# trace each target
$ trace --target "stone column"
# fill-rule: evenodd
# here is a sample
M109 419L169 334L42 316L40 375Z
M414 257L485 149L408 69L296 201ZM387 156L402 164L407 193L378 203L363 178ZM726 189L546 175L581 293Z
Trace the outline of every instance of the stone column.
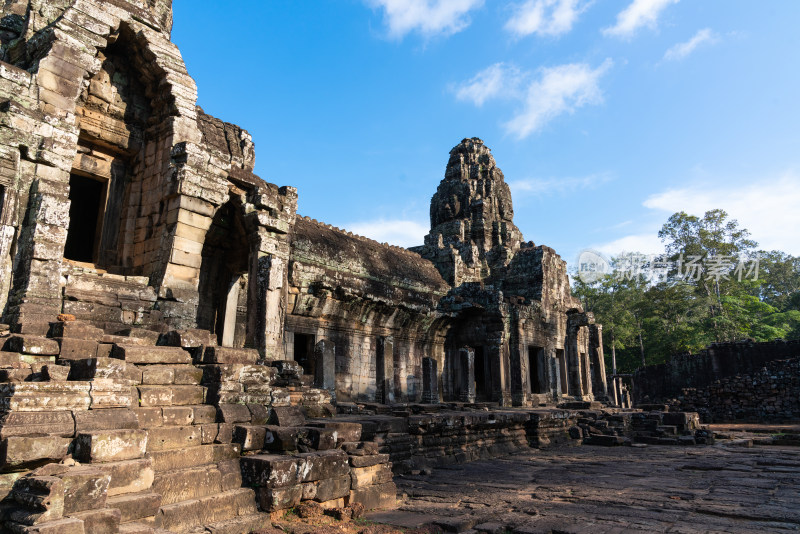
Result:
M387 404L394 402L394 372L393 339L390 335L389 337L379 337L377 346L376 367L376 402Z
M562 393L562 389L560 377L559 362L555 349L548 349L546 355L545 359L547 367L548 389L554 400L559 400Z
M458 368L457 376L458 392L458 400L469 403L474 403L476 395L475 378L475 366L474 349L465 347L458 350Z
M583 396L582 379L582 364L579 352L578 341L579 326L571 318L568 318L567 334L565 342L565 353L567 372L567 376L561 379L567 382L568 386L569 395L579 398Z
M603 350L602 331L602 325L592 324L589 327L589 355L592 365L592 391L596 399L608 398L608 389Z
M260 253L252 258L249 278L250 284L251 297L248 302L248 307L251 311L250 320L253 333L255 346L264 359L281 359L283 355L283 339L286 298L286 280L285 263L283 259L273 255Z
M315 370L315 387L326 389L331 393L333 402L335 402L335 347L332 341L322 339L314 346Z
M422 403L431 404L439 404L438 379L438 375L437 371L438 367L438 363L434 358L426 357L422 359L423 381L423 386Z

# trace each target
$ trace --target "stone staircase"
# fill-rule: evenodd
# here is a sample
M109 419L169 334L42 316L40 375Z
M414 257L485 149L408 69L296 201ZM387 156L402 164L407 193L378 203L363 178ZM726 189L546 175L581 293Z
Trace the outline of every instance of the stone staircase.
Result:
M173 532L241 533L269 525L269 517L259 510L254 489L243 486L240 461L246 428L266 427L272 408L304 403L314 413L333 414L328 393L314 388L295 362L260 362L257 351L213 346L206 331L176 331L165 334L133 328L108 334L94 325L79 321L60 321L46 326L29 325L25 333L7 334L0 339L0 441L0 525L11 531L69 534L115 532L134 534ZM68 486L79 478L103 490L92 505L63 504ZM325 433L324 423L317 423L318 433Z

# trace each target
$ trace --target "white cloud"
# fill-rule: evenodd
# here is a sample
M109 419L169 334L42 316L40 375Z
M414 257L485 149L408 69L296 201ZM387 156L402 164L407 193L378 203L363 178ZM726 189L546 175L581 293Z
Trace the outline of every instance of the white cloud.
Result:
M534 196L561 195L574 193L582 190L593 189L608 182L612 179L611 175L607 173L594 174L583 177L553 178L537 178L509 181L508 184L512 191L512 196L518 198L528 195Z
M796 231L800 224L800 212L797 208L800 203L800 173L786 172L782 176L769 180L761 180L744 186L736 187L727 185L699 186L669 190L649 197L644 203L645 207L662 211L667 215L681 210L693 215L702 216L708 210L719 208L725 210L731 218L737 219L742 227L749 230L752 238L759 243L759 248L767 250L777 249L793 254L800 254L800 233Z
M664 56L664 60L681 60L690 54L700 45L704 43L713 43L718 40L717 36L708 27L699 31L688 41L676 44L667 50Z
M389 37L399 39L412 32L416 31L424 37L447 36L457 33L469 26L470 22L469 12L482 6L485 0L365 0L370 7L382 9Z
M631 4L617 15L616 25L601 30L604 35L629 39L642 27L655 28L659 17L663 11L670 5L678 2L678 0L634 0Z
M551 120L564 113L573 113L577 109L586 105L602 103L603 96L598 84L600 78L614 63L607 58L599 67L593 69L587 64L568 64L555 67L541 69L541 76L529 85L523 100L523 107L516 117L505 123L505 130L521 139L540 129Z
M456 98L473 102L477 106L481 106L487 99L512 96L518 92L518 87L522 79L520 70L514 66L501 63L496 63L477 73L474 77L460 85L456 91Z
M393 220L381 219L365 221L351 223L343 226L353 233L378 241L407 248L413 246L422 245L424 241L424 236L429 232L429 224L411 220L397 219Z
M505 25L505 29L517 37L524 37L535 33L546 36L557 36L569 32L580 14L589 7L590 2L582 0L529 0L514 7L514 13Z
M642 204L657 213L664 223L671 214L681 211L701 217L708 211L714 209L723 209L744 228L751 232L751 238L759 243L759 248L765 250L779 250L795 255L800 255L800 234L794 230L800 226L800 210L796 210L800 202L800 173L787 172L782 175L768 180L759 180L743 186L720 184L707 184L667 190L650 196ZM611 256L624 251L629 252L655 253L663 251L663 245L657 235L660 225L645 229L641 227L639 233L629 235L592 247Z

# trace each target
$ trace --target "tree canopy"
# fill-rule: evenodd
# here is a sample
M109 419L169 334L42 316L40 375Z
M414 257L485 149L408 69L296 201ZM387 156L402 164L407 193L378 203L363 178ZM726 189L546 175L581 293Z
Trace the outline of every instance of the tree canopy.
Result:
M742 227L722 209L707 211L702 217L680 212L673 214L658 233L664 245L664 254L657 257L627 254L610 259L611 272L589 278L574 276L573 291L580 298L585 310L593 312L598 322L603 324L604 346L609 372L615 368L620 373L631 372L640 366L665 362L672 354L698 351L710 343L744 340L766 341L800 337L800 259L780 251L757 250L758 245Z

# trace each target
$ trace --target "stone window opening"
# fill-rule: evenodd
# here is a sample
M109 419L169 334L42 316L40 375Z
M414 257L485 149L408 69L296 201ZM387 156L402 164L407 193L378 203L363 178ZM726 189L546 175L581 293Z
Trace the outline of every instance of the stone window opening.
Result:
M69 194L70 206L70 219L64 251L64 257L69 260L91 264L97 263L106 208L108 181L74 173L70 175L70 190Z

